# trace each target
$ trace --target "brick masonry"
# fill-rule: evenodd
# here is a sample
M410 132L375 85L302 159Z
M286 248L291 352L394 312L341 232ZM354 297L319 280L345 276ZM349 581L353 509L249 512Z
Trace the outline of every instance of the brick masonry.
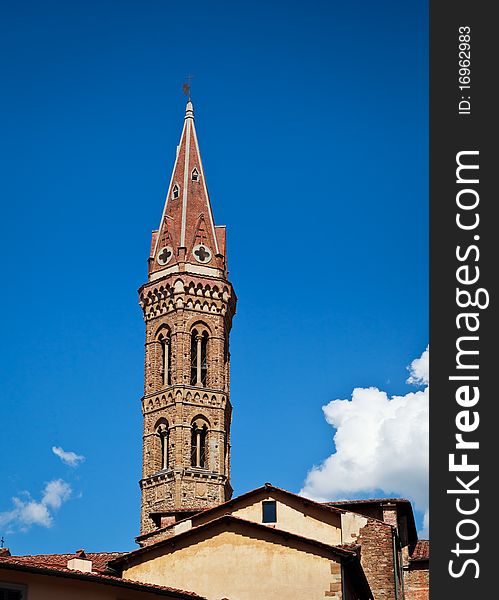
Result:
M404 572L405 600L428 600L429 596L429 573L428 564L423 562L410 564L408 569Z
M374 600L393 600L397 599L395 587L395 577L393 543L393 528L388 524L369 518L367 524L360 530L357 541L361 546L361 563L374 596Z

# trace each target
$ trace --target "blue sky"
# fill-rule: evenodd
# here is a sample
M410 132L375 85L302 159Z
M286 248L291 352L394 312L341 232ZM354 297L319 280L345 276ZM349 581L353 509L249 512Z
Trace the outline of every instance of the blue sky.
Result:
M232 482L237 494L267 482L295 491L301 490L308 471L333 453L333 431L320 408L334 399L348 399L355 387L376 386L390 394L407 394L407 367L428 344L428 76L427 3L419 1L201 2L124 1L23 2L4 4L0 28L0 58L2 77L0 140L2 219L0 242L3 289L0 314L0 514L15 511L12 496L24 505L45 500L53 519L50 527L34 524L23 532L13 523L0 530L14 553L133 549L138 528L144 328L135 290L146 280L150 232L158 226L182 124L185 100L180 87L190 72L198 135L217 224L227 224L230 277L240 300L231 338L233 419ZM47 494L46 483L61 479L71 487L70 497L58 508ZM51 450L53 445L86 457L77 467L66 466Z

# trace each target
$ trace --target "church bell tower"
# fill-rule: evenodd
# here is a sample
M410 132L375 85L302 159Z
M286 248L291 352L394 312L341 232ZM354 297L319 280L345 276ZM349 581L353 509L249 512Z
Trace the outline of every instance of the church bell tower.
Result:
M237 300L231 284L228 280L225 226L215 226L195 128L193 106L190 99L187 104L183 128L159 229L153 232L149 259L148 280L138 291L146 327L144 395L142 399L143 427L143 470L140 485L142 494L141 511L141 535L147 534L200 510L226 501L233 495L230 483L230 425L231 421L229 336Z

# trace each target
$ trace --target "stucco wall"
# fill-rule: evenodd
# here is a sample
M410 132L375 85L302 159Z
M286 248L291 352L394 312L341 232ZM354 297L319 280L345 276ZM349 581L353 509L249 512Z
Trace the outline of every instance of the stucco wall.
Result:
M361 529L368 523L368 519L365 517L351 512L347 512L341 515L342 543L347 544L358 541Z
M97 583L44 575L0 569L0 582L27 585L27 600L36 600L73 600L147 600L160 597L150 592L142 592L115 586L104 585Z
M264 540L256 536L254 529L248 529L246 534L236 531L225 531L221 528L207 535L198 536L189 544L178 541L173 548L163 547L136 558L136 562L123 571L124 578L176 587L191 590L212 600L227 598L231 600L254 600L258 598L269 600L304 600L324 599L327 594L338 598L342 595L330 590L341 590L341 577L339 565L319 549L315 552L310 546L292 542L288 545L277 544L263 531Z
M329 513L311 504L307 508L301 501L290 498L285 499L280 495L269 492L247 499L232 506L222 506L219 513L212 512L208 515L199 514L193 521L195 527L225 514L231 514L240 518L262 524L262 502L266 500L277 500L277 522L274 526L281 530L288 531L307 538L317 540L332 545L342 544L341 525L341 518L339 514L334 512Z
M301 536L321 541L332 545L341 544L341 531L340 520L337 515L329 515L321 514L321 520L315 518L311 511L304 512L282 502L277 499L277 520L276 527L282 530L291 532ZM241 518L259 523L262 523L262 500L274 500L275 498L270 495L268 497L259 499L259 501L251 505L234 510L232 514Z

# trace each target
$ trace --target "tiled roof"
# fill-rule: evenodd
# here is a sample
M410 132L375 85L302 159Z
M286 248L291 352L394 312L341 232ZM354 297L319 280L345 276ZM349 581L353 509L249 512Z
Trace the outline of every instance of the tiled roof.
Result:
M325 509L331 512L335 512L339 515L345 512L341 507L337 507L332 504L317 502L284 489L274 486L270 483L266 483L262 486L251 490L220 504L214 506L210 508L205 508L186 519L182 519L173 524L159 528L151 532L137 536L135 539L139 544L145 540L158 534L159 533L167 531L172 528L180 522L186 520L194 519L199 515L212 514L224 509L224 507L228 508L233 506L240 501L252 496L266 491L280 493L292 497L303 504L316 506L321 509Z
M175 545L179 540L198 535L200 531L206 531L222 523L226 527L231 524L238 525L243 525L271 536L282 537L288 540L295 540L309 544L326 550L342 558L350 558L356 556L356 551L350 547L327 544L323 542L274 527L252 521L230 514L226 514L205 523L188 529L165 539L130 552L119 557L111 563L111 567L120 569L122 565L127 563L130 559L150 552L161 547Z
M414 549L410 557L410 561L429 560L430 544L429 540L418 540Z
M17 557L0 557L0 570L5 569L19 571L25 571L45 575L50 575L73 579L83 580L122 588L126 588L144 592L151 592L151 594L180 599L191 600L206 600L205 598L193 592L189 592L166 586L151 584L125 579L115 576L92 572L88 573L48 564L37 563L33 560L28 560L38 558L35 556L25 557ZM38 555L48 557L63 556L71 558L75 555ZM122 555L122 553L99 553L101 556L105 554L110 554L117 557ZM93 554L87 554L88 557Z
M397 505L397 511L406 516L409 540L409 544L415 544L417 540L417 532L412 505L409 499L403 498L371 498L367 499L361 499L323 502L323 505L327 506L364 514L362 511L374 507L381 507L382 505L391 504Z
M209 507L193 507L191 508L176 508L175 510L171 510L165 511L167 510L154 511L149 514L152 514L183 513L190 513L197 512L195 513L201 512L205 510Z
M361 545L356 542L351 542L349 543L345 543L336 545L337 548L339 548L356 553L360 553L359 552L361 548Z
M18 562L26 564L54 567L67 568L68 561L76 555L72 554L41 554L39 555L33 555L13 556L11 558ZM92 561L92 572L105 573L108 562L121 556L125 553L119 552L103 552L99 553L85 553L87 559Z
M403 498L373 498L369 499L346 500L338 501L332 501L322 503L328 506L333 506L331 507L353 504L370 504L385 503L389 502L394 503L408 503L410 500Z

